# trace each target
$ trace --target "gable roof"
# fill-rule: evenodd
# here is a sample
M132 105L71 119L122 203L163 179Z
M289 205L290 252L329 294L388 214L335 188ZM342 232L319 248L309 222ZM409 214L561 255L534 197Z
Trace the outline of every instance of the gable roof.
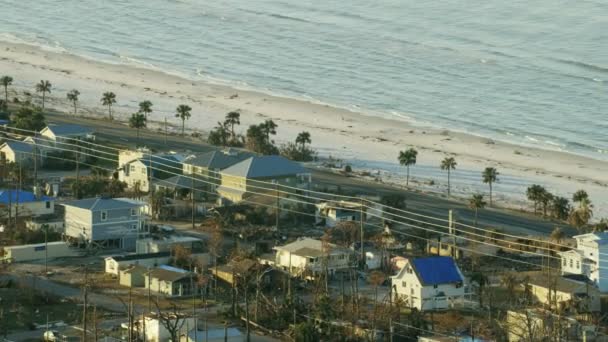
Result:
M149 169L152 166L153 171L166 170L176 173L182 171L182 166L180 161L178 157L171 154L165 155L159 155L145 156L141 158L133 160L127 163L128 164L135 162L140 162Z
M429 285L437 285L463 282L464 280L461 273L453 259L451 257L437 256L432 257L416 258L410 259L410 264L419 279L424 286Z
M224 170L223 174L248 178L265 178L310 173L308 170L296 163L278 155L271 155L269 156L254 156L244 160Z
M74 124L59 124L57 125L49 125L42 130L41 133L45 130L51 131L55 136L63 136L84 135L89 134L93 132L93 129L88 127L83 126Z
M150 277L155 278L161 280L173 282L190 276L190 272L180 269L164 265L153 269L150 272Z
M314 239L305 237L283 246L275 247L275 250L284 251L288 252L295 255L307 257L318 257L324 255L323 246L323 242L319 240ZM335 245L330 243L329 246L331 252L345 252L345 250Z
M551 289L555 288L555 290L566 293L572 293L584 287L585 292L587 289L586 283L572 279L567 278L563 277L550 277L540 275L542 276L531 277L528 282L530 284L535 286L544 288ZM590 284L589 284L589 290L595 286Z
M30 143L23 142L19 141L6 141L0 148L4 148L6 146L8 147L15 152L32 153L33 151L33 145Z
M18 202L19 203L41 202L53 200L55 198L45 196L41 196L37 198L34 193L28 191L18 190L0 190L0 203L7 205L10 203L14 204Z
M178 175L162 180L156 180L156 185L171 189L192 189L192 176L186 176ZM203 187L208 183L200 179L194 178L194 188L199 189Z
M133 201L129 201L121 199L108 198L98 197L90 198L72 201L61 204L65 206L70 206L93 211L104 210L122 209L140 207L144 204L137 203Z
M248 152L241 152L230 150L226 151L213 151L205 153L201 155L190 158L184 161L185 164L187 164L214 170L217 169L221 170L225 169L246 159L253 156L253 154Z
M142 260L159 258L171 256L169 251L166 252L149 253L143 254L137 254L119 255L106 257L105 259L112 259L117 262L128 261Z

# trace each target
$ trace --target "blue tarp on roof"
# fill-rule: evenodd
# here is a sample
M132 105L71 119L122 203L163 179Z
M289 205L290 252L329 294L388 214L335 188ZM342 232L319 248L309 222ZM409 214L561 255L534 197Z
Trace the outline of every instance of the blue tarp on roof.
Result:
M412 260L412 265L424 285L434 285L454 283L463 281L460 273L453 259L450 257L435 256L437 257L416 258Z
M19 203L23 203L54 200L53 198L45 196L38 198L31 192L19 190L0 190L0 203L8 205L10 203L14 204L18 201Z

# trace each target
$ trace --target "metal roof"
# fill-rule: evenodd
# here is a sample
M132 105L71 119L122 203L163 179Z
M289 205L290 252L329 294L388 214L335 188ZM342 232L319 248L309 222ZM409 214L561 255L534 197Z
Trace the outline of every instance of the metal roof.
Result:
M411 259L410 264L418 276L418 277L423 285L435 285L455 283L464 281L463 277L454 261L451 257L437 256L432 257L416 258Z
M192 179L197 177L177 175L163 180L157 180L156 183L159 186L172 189L192 189ZM202 188L209 182L198 179L194 179L194 188Z
M317 257L323 255L323 241L305 237L307 238L301 238L293 242L286 245L282 246L275 247L275 250L286 251L295 255L303 256L308 257ZM329 245L330 253L339 252L348 252L343 248L342 248L330 243Z
M12 150L16 152L31 153L32 153L33 149L33 145L30 143L23 142L19 141L6 141L2 146L2 147L7 146Z
M2 189L4 190L0 190L0 203L5 204L25 203L49 201L54 200L54 198L45 196L41 196L37 198L34 193L28 191L18 190L6 190Z
M243 152L236 152L232 153L232 149L228 151L214 151L208 152L198 156L185 160L184 163L187 164L214 170L218 169L222 170L227 168L248 158L253 156L253 153Z
M59 125L50 125L45 128L52 132L56 136L66 136L84 134L89 134L93 132L93 129L88 127L83 126L74 124L61 124Z
M159 267L155 268L150 271L150 277L162 280L171 282L179 280L190 276L190 272L180 269L164 265Z
M122 199L107 198L99 197L94 197L96 198L91 198L72 201L64 203L61 205L76 207L93 211L104 210L121 209L139 207L143 205L131 201L127 201Z
M152 259L171 256L169 251L165 252L150 253L142 254L134 254L122 255L110 256L105 259L112 259L118 262L123 261L143 260L148 259Z
M253 156L230 167L224 170L223 174L248 178L266 178L282 176L287 176L301 174L308 174L310 172L299 164L277 155L272 155L268 156Z

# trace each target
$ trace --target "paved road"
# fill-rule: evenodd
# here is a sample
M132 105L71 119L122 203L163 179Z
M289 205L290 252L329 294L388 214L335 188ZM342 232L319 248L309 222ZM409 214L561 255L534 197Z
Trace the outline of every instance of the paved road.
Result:
M368 182L357 178L350 178L324 171L312 170L314 182L323 184L338 185L344 190L349 192L373 195L402 194L407 198L407 209L425 215L447 218L449 209L453 209L458 222L472 225L474 221L474 213L465 204L437 196L410 191L382 184ZM478 223L479 227L501 229L508 233L521 234L548 235L558 225L562 227L567 234L574 235L576 230L560 222L552 222L530 214L500 209L484 209L479 212ZM100 142L105 141L117 143L129 146L135 146L137 142L133 130L123 123L112 122L101 120L53 114L47 116L49 122L62 123L75 123L94 127ZM147 146L157 150L170 150L181 151L186 150L204 152L217 149L191 137L183 138L176 135L169 135L165 145L165 136L159 132L142 130L140 134L140 142Z

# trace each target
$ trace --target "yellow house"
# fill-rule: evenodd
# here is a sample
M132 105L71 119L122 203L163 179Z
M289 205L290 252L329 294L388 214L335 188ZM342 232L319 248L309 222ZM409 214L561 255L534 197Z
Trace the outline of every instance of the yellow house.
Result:
M253 195L266 194L276 194L278 185L284 185L279 191L304 192L308 190L311 180L311 172L298 164L278 155L272 155L270 156L253 156L226 169L221 174L221 184L218 188L217 191L222 198L234 203L237 203ZM279 196L285 196L284 193Z
M539 302L553 308L557 305L563 307L576 307L578 312L599 312L601 309L601 302L599 289L592 282L588 281L571 279L566 277L558 276L551 277L547 276L532 277L529 281L527 285L530 292Z

